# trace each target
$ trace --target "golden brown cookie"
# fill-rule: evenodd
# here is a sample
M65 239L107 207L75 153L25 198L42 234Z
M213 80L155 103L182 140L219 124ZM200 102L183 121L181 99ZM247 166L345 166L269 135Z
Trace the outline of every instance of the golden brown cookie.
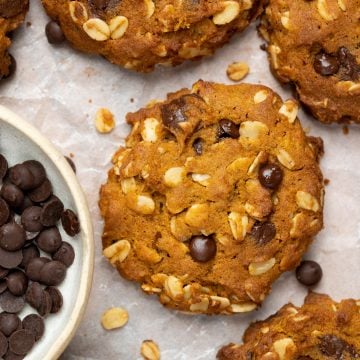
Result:
M301 0L297 1L289 0L269 0L268 5L262 19L260 32L268 43L267 49L272 70L276 77L283 83L293 83L300 99L316 118L325 123L336 122L355 122L360 123L360 48L359 44L360 34L360 0Z
M177 65L188 59L198 59L203 56L212 54L215 50L226 43L234 33L244 30L258 13L261 7L262 0L120 0L84 0L80 1L58 0L42 0L44 7L51 18L59 23L66 37L75 48L85 52L98 54L103 56L113 63L129 69L144 72L153 71L155 64L170 65Z
M15 67L15 61L13 57L8 53L8 49L11 45L11 41L8 34L18 28L22 23L28 10L29 4L29 0L0 0L0 79L10 76Z
M265 320L254 323L246 330L243 340L244 344L230 344L222 348L218 353L218 360L349 360L360 359L360 301L349 299L337 303L325 295L310 293L306 298L303 307L297 307L291 304L287 304L274 315Z
M134 127L126 142L126 147L121 147L114 156L107 184L101 188L100 208L105 221L103 240L104 254L125 278L139 282L145 292L158 294L162 303L169 307L186 311L212 314L219 313L229 314L254 310L270 291L271 284L284 272L297 266L313 237L322 227L323 182L317 159L322 141L305 136L297 117L297 103L291 100L284 101L268 87L245 84L230 86L199 81L190 90L184 89L168 96L167 100L127 115L127 121Z

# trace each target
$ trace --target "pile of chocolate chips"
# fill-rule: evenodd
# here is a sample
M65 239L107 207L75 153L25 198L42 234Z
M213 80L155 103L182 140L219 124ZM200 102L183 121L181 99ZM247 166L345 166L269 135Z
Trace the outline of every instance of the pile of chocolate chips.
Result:
M64 280L68 267L72 265L75 255L73 247L67 242L63 241L57 226L60 220L66 233L72 237L80 232L80 225L76 214L71 209L64 210L64 206L61 200L53 194L52 184L47 177L45 168L41 163L35 160L30 160L23 163L8 167L8 163L4 156L0 154L0 178L2 182L0 193L0 305L3 311L0 315L0 357L6 360L21 359L30 351L36 341L42 337L45 327L43 318L52 313L56 313L61 309L63 302L62 294L56 287ZM26 303L36 310L38 314L31 314L21 320L17 314L23 309Z

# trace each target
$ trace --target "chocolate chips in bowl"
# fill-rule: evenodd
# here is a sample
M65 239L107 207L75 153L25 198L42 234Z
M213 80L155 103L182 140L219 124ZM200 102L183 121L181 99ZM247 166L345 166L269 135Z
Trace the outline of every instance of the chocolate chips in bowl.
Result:
M2 182L0 193L0 306L2 311L0 315L0 357L7 359L19 359L25 356L42 337L46 328L45 321L47 317L60 311L64 301L61 291L57 288L66 278L67 269L73 264L75 257L75 252L70 239L80 233L80 224L76 213L70 209L66 209L62 201L54 194L51 181L47 176L45 167L38 160L29 160L9 166L5 157L0 154L0 178ZM30 305L31 313L21 319L21 313L26 305ZM59 227L63 227L66 237L61 235Z

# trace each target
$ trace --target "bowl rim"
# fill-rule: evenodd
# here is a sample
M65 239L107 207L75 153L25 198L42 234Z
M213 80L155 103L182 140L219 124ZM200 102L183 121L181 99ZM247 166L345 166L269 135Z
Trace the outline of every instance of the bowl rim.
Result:
M86 197L75 174L62 153L60 153L50 141L41 134L39 130L8 108L0 105L0 120L15 128L22 133L38 146L49 158L62 175L63 179L68 187L78 211L78 215L81 226L81 237L83 254L82 263L82 270L79 289L75 304L68 321L66 325L48 351L43 360L55 360L59 358L75 334L80 324L85 312L91 289L94 269L94 238L92 221Z

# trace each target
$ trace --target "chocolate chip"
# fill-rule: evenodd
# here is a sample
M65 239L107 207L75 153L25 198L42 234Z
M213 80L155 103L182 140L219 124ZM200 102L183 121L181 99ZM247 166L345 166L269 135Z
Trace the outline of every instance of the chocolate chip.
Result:
M340 65L337 57L326 53L324 52L319 52L315 57L314 63L313 64L315 71L319 74L323 76L328 76L336 74L339 71Z
M42 300L42 294L44 291L41 286L38 282L34 282L29 285L25 297L26 302L31 306L36 309L40 307Z
M64 206L60 199L55 196L52 196L43 206L41 214L40 220L43 225L48 227L56 225L56 224L60 218L64 209Z
M28 278L33 281L40 281L40 272L44 265L51 261L50 260L50 259L43 257L36 257L32 259L31 259L28 264L25 271Z
M195 139L192 145L194 150L197 155L202 155L203 151L203 140L200 138L196 138L198 139Z
M61 28L58 23L54 21L49 21L45 28L45 32L47 39L50 44L59 44L63 42L64 42L65 38L64 34Z
M186 102L185 98L181 97L161 106L162 121L166 127L175 129L179 128L179 124L187 121L186 111Z
M42 208L38 206L31 206L24 210L24 211L21 216L21 223L24 229L29 232L38 232L42 230L43 229L43 225L40 221L40 217L42 210Z
M215 240L211 237L209 237L198 235L200 236L194 236L190 241L189 245L190 253L192 257L195 261L202 262L206 262L211 260L215 257L217 248Z
M0 246L0 266L7 269L12 269L16 267L21 263L23 259L23 255L21 250L11 252L3 250Z
M305 261L302 261L300 265L296 270L296 277L298 281L304 285L309 286L311 286L316 284L321 280L322 276L322 270L319 264L314 261L310 261L309 260Z
M262 186L263 186L272 190L274 190L278 188L282 181L283 177L283 172L281 168L277 165L272 163L273 164L268 164L262 165L259 170L259 180Z
M7 251L15 251L20 250L24 246L26 239L26 235L24 229L19 225L15 223L9 223L4 225L0 229L0 244L1 248Z
M8 205L1 197L0 200L0 226L4 225L7 221L9 218L10 214L10 210Z
M75 174L76 172L76 167L74 161L69 157L65 156L65 158L71 167L74 172Z
M219 122L218 134L218 139L231 138L235 139L239 138L240 134L239 133L239 126L235 124L235 123L228 119L221 119Z
M19 355L15 354L9 350L8 350L5 356L4 355L4 360L23 360L25 357L25 355Z
M62 225L65 231L68 235L73 237L79 233L80 231L80 223L77 216L72 210L68 209L63 212L61 219Z
M15 185L11 183L4 183L1 189L0 193L2 197L11 207L16 208L21 206L24 200L24 195L20 188L19 188Z
M32 259L40 257L40 253L36 245L31 244L31 245L27 247L22 249L23 258L21 264L20 262L20 267L25 268L27 268L28 265Z
M39 186L27 194L32 201L39 203L45 201L51 196L52 192L52 186L49 180L45 179L40 186Z
M21 215L26 209L32 206L34 206L34 204L30 198L26 195L24 195L24 199L21 205L18 207L13 210L15 210L17 214Z
M46 171L44 167L39 161L33 160L28 160L23 163L31 172L33 174L34 180L34 187L39 187L46 179ZM45 200L41 200L39 201L43 201Z
M38 313L42 316L45 317L49 314L50 314L52 307L52 301L51 297L49 293L45 291L42 291L41 300L40 306L37 309Z
M0 279L2 279L6 277L9 272L9 270L4 268L0 266Z
M1 154L0 155L0 179L2 179L6 176L8 169L8 163L5 157Z
M6 280L2 280L4 279L0 280L0 294L1 294L7 290L7 285Z
M48 286L56 286L60 284L64 279L66 275L66 266L62 263L58 261L50 261L43 266L40 271L40 282Z
M20 330L22 326L20 318L15 314L8 313L4 312L3 312L1 313L0 314L0 331L7 337L8 337L14 332L17 330Z
M9 347L12 352L19 355L25 355L30 351L33 346L35 342L35 337L33 333L31 331L22 329L15 332L10 336L9 341Z
M44 290L49 293L52 302L51 313L55 313L59 312L62 307L63 303L63 297L61 293L57 288L53 287L48 287Z
M62 243L62 239L59 231L57 227L53 227L42 231L39 235L36 241L37 244L40 249L46 252L51 254L57 251L60 247Z
M45 326L44 321L39 315L35 314L30 314L25 317L22 322L23 328L24 329L29 331L33 333L35 338L35 341L38 341L43 335L45 330Z
M0 0L0 17L9 18L13 17L19 14L24 11L27 7L28 5L28 1L22 0Z
M8 349L8 342L6 337L0 331L0 357L2 358L6 353Z
M275 237L276 233L276 229L274 224L272 222L266 221L268 222L256 222L253 227L251 233L255 240L258 245L264 245L271 241Z
M18 164L9 169L9 177L10 181L24 191L32 189L34 186L34 177L30 170L29 171L28 167L23 164Z
M52 259L55 260L62 262L66 267L70 267L73 264L75 256L75 253L73 248L72 245L66 242L62 242L62 243L59 249L53 254Z
M12 294L16 296L20 296L25 294L28 286L28 279L22 271L18 270L16 270L8 275L6 279L8 289Z
M10 313L17 313L21 311L24 307L25 303L25 301L23 297L15 296L8 291L3 292L5 293L0 294L0 305L3 310L4 311Z

